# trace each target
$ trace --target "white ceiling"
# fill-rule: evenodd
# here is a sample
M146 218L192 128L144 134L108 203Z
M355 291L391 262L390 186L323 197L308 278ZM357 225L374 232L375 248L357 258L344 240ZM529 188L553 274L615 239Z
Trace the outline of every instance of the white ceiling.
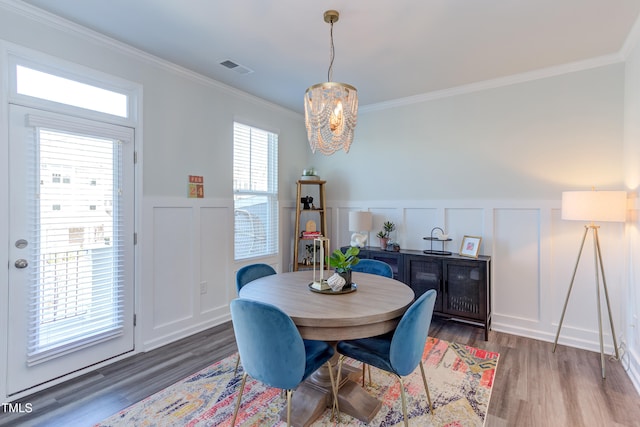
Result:
M105 0L23 0L29 3L174 63L300 113L306 87L326 80L329 61L329 25L323 21L324 10L337 9L341 19L334 25L335 59L332 80L351 84L357 87L361 106L370 105L521 73L619 53L640 11L640 0L397 0L393 1L375 0ZM251 69L253 73L241 75L218 64L228 59Z

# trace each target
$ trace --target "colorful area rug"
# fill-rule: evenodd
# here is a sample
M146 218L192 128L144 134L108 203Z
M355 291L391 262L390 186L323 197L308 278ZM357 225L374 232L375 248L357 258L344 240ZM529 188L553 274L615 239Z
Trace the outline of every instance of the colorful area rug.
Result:
M410 426L468 427L484 425L498 361L499 354L436 339L428 338L423 355L424 365L435 414L430 414L419 367L405 379ZM214 364L126 409L96 425L100 427L123 426L230 426L242 374L234 375L235 355ZM279 421L279 413L286 405L286 399L281 396L280 390L267 387L248 377L236 425L248 427L286 426L286 422ZM387 427L403 425L403 419L399 383L395 377L378 369L371 368L372 385L366 387L368 392L383 402L382 408L368 426ZM313 423L314 427L334 426L328 408L319 419ZM343 413L340 425L353 426L363 426L368 425ZM349 358L344 362L356 367L362 366Z

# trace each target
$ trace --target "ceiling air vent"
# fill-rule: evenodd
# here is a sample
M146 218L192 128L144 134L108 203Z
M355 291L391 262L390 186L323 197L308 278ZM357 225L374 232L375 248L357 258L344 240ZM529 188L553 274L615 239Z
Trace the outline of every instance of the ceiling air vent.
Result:
M234 62L230 60L226 60L222 62L219 64L238 73L239 74L248 74L253 72L254 71L244 66Z

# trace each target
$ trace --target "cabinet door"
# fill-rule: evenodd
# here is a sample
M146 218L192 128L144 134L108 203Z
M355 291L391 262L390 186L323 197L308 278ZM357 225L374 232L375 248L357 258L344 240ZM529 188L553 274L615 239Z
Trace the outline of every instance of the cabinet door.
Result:
M486 280L487 276L486 263L482 262L457 260L449 260L444 262L445 274L443 312L458 316L485 321L487 309L487 285Z
M443 304L442 288L443 266L442 261L439 259L420 256L405 256L405 278L404 282L408 284L414 291L416 299L430 289L436 289L437 295L434 312L442 312Z
M391 252L387 253L383 252L373 251L369 253L369 258L384 262L391 266L393 273L393 278L400 281L404 282L403 273L403 268L401 264L402 256L398 253Z

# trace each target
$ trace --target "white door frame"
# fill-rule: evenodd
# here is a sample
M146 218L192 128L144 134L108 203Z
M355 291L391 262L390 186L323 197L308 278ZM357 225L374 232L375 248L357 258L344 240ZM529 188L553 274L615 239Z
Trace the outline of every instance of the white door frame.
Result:
M136 144L135 191L135 214L134 225L137 235L137 244L134 250L134 313L140 313L140 300L142 277L141 259L142 247L141 228L143 185L142 175L143 163L143 110L142 85L94 70L81 65L64 61L49 55L8 42L0 39L0 171L8 171L9 135L8 124L9 102L41 108L43 106L36 100L16 100L10 89L10 64L14 57L24 58L35 63L46 64L58 70L69 70L71 74L84 76L94 81L109 82L112 86L127 90L130 95L130 116L125 122L121 121L115 124L126 124L134 129ZM0 259L8 265L0 274L0 348L4 349L8 347L8 330L10 326L8 316L9 236L8 228L9 214L9 186L7 177L3 175L0 186L0 247ZM138 323L134 331L134 351L132 352L75 372L24 392L15 394L8 398L5 380L7 373L7 351L0 352L0 398L2 402L9 402L50 387L101 367L129 357L139 352L141 347L143 327ZM96 119L95 115L75 108L73 115Z

